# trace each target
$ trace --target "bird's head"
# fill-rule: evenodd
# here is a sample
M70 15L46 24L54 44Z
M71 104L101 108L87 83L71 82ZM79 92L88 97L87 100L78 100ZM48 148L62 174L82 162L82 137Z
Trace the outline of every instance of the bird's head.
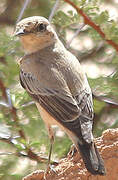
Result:
M57 36L55 32L51 26L49 22L46 18L39 16L32 16L34 17L29 17L22 20L17 24L15 30L14 35L19 37L22 45L26 53L32 53L44 48L51 45L52 44L56 41Z

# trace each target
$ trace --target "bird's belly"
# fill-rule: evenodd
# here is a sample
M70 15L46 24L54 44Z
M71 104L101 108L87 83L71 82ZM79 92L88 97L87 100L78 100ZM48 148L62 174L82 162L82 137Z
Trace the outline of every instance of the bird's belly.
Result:
M39 103L36 103L36 105L38 109L43 120L44 121L47 128L48 130L50 126L51 128L52 125L56 125L62 129L69 137L76 146L77 146L77 143L75 142L78 142L78 138L76 137L74 133L65 127L59 122L52 117Z

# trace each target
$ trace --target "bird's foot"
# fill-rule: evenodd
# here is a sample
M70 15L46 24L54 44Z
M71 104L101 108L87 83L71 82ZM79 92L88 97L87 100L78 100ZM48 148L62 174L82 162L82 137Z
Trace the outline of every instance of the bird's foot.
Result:
M58 175L54 167L54 165L51 165L49 164L46 169L45 173L44 174L44 180L48 180L47 177L50 172L52 172L56 174L54 175Z
M69 152L68 155L72 157L76 154L77 150L75 145L73 144L71 147Z

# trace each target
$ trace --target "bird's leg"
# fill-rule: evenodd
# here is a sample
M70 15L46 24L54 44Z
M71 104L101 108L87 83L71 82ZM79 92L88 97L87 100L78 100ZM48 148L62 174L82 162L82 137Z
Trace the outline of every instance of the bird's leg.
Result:
M50 148L48 157L48 161L46 170L44 175L44 179L46 180L46 176L49 172L50 169L54 172L56 173L54 169L52 168L50 164L52 151L53 146L54 142L54 133L51 127L51 126L46 127L48 128L48 130L50 141Z
M49 152L48 159L47 169L50 168L50 164L52 151L53 146L54 142L54 133L50 125L48 128L48 130L50 141L50 148Z

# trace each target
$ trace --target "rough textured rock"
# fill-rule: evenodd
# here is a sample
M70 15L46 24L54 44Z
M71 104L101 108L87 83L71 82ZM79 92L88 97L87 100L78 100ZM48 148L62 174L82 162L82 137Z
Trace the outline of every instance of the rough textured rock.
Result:
M107 173L106 176L94 176L89 173L86 169L79 153L75 153L73 157L72 157L71 153L68 153L67 157L61 160L60 161L58 165L55 168L56 173L55 173L52 171L51 171L46 175L46 179L49 180L118 180L118 129L109 129L105 131L101 137L95 139L96 144L104 160ZM24 178L22 179L25 180L44 180L44 172L42 171L36 171Z

